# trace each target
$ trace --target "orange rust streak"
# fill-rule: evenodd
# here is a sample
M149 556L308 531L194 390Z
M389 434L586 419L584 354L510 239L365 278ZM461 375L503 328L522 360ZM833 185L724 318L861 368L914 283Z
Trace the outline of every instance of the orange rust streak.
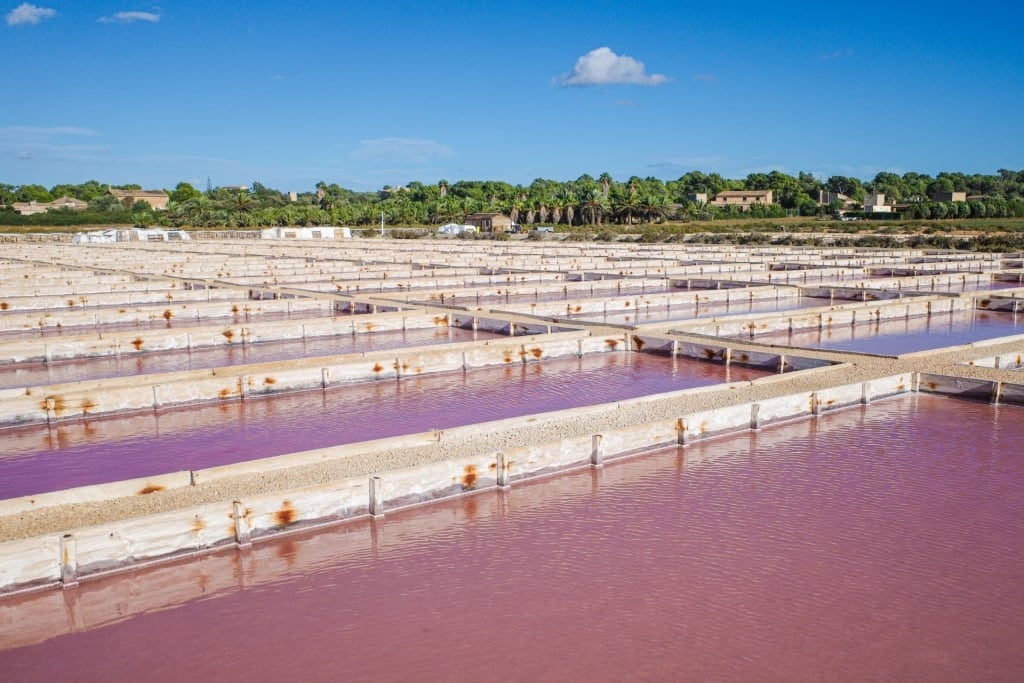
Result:
M147 484L145 487L137 492L137 495L146 495L157 492L162 491L167 488L161 485L151 484Z
M464 470L464 474L462 478L462 488L465 490L474 489L478 479L477 469L475 465L467 465Z
M274 517L275 523L279 526L286 526L293 523L297 519L298 515L297 511L288 500L285 500L279 510L274 513Z

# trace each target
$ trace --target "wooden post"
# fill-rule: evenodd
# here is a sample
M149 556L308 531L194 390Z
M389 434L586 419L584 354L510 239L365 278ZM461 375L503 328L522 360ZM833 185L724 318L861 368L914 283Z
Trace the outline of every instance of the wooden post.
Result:
M369 483L369 511L371 516L376 518L384 515L383 481L381 477L375 476L370 478Z
M590 462L593 467L602 467L605 453L604 434L597 434L592 436L592 449Z
M761 426L760 409L760 403L755 403L751 405L750 429L755 430L759 430Z
M76 542L72 534L64 534L60 539L60 581L64 589L74 588L78 585L77 574L77 547Z
M248 519L241 501L237 500L233 502L233 513L236 545L241 548L247 548L251 546L251 542L250 535L251 531Z
M497 487L501 489L506 489L510 488L509 468L509 464L505 455L503 452L498 452L496 456L497 478Z

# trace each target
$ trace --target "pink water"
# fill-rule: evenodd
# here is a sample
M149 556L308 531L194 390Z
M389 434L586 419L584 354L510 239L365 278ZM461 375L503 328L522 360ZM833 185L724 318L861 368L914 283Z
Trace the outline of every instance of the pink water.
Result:
M327 390L289 394L133 415L0 430L0 499L79 486L190 469L198 469L287 453L613 401L669 391L766 376L767 371L687 359L675 359L641 353L611 353L540 362L350 385Z
M755 340L764 343L781 344L799 347L858 351L890 355L895 355L970 343L982 340L1024 333L1024 316L1009 313L973 310L912 317L904 319L834 326L825 329L763 334L756 335Z
M698 318L744 314L745 313L781 311L820 307L828 304L823 300L807 297L786 297L781 298L745 300L729 302L717 302L697 305L689 304L667 307L652 307L644 306L627 310L602 313L587 313L568 316L572 320L613 324L631 324L636 325L687 320Z
M413 346L423 346L497 338L499 334L448 327L435 328L378 332L370 334L344 335L297 340L226 346L193 350L135 354L113 357L42 363L0 364L0 388L25 387L153 373L216 368L236 365L380 350Z
M1024 679L1024 459L1017 448L1024 438L1024 409L923 396L899 399L643 457L462 499L258 544L246 553L232 551L83 584L74 592L52 591L0 603L0 666L8 680L23 682L60 680L425 681L1018 681Z
M574 289L568 287L566 291L510 294L497 295L494 291L502 287L488 287L475 294L463 293L453 297L447 297L441 302L418 292L412 295L411 301L425 303L443 303L449 305L489 304L493 308L500 309L500 304L578 300L624 296L635 294L659 294L679 291L671 286L655 287L650 286L644 287L627 286L618 288L601 287L585 289L578 286ZM521 292L524 287L517 287Z
M161 317L167 306L152 309L154 320L142 323L123 323L70 325L61 327L51 326L41 328L0 330L0 342L18 339L49 338L89 334L171 329L181 330L196 326L250 324L254 323L329 317L349 317L351 313L344 311L335 311L325 310L320 312L313 310L251 314L219 317L205 316L200 320L184 317L166 321ZM40 311L40 318L45 315Z

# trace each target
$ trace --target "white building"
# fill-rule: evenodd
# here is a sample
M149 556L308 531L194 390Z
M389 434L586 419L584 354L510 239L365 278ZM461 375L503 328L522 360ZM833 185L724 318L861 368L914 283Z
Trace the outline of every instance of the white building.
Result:
M119 229L111 228L111 229L75 234L72 238L72 243L78 244L85 243L105 243L141 241L150 242L189 241L192 237L184 230L168 230L156 228L135 228Z
M351 228L345 227L323 226L299 227L295 226L279 226L265 229L261 231L261 239L301 240L316 240L320 239L331 240L338 238L352 238Z
M886 203L884 194L872 194L864 196L863 208L865 213L892 213L892 206Z

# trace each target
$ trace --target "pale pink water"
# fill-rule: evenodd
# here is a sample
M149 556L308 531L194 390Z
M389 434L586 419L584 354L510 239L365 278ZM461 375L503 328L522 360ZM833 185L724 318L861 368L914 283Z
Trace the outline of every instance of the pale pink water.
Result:
M7 680L404 681L1020 681L1024 676L1024 480L1024 410L920 395L650 455L537 482L515 484L509 493L490 492L269 542L158 568L1 602L0 669Z
M0 329L0 342L18 339L50 338L98 333L107 334L117 332L175 329L180 330L203 325L214 325L243 324L289 320L297 320L328 317L348 317L353 314L346 311L325 311L308 310L291 312L255 313L240 315L217 317L206 316L200 320L193 318L182 317L168 321L161 318L166 306L153 307L153 321L138 323L120 323L71 325L62 327L51 326L27 329ZM10 315L17 315L16 311Z
M216 368L236 365L380 350L404 347L434 345L495 338L503 335L451 327L436 328L401 330L273 342L264 342L188 350L135 354L121 356L42 363L0 364L0 388L24 387L154 373Z
M689 304L676 305L669 307L657 307L643 306L622 311L576 314L567 317L573 320L614 324L631 324L635 325L686 320L698 318L741 314L746 313L781 311L820 307L828 304L824 300L808 297L784 297L784 298L741 300L730 302L716 302L697 305Z
M939 348L1024 333L1024 316L1001 312L971 310L949 313L934 313L930 316L916 316L904 319L846 325L834 325L825 329L759 334L754 339L759 342L800 347L858 351L894 355Z
M772 373L745 367L635 353L609 353L532 363L349 385L322 391L304 392L126 416L0 430L0 499L175 471L204 468L297 451L458 426L725 382L751 379Z

